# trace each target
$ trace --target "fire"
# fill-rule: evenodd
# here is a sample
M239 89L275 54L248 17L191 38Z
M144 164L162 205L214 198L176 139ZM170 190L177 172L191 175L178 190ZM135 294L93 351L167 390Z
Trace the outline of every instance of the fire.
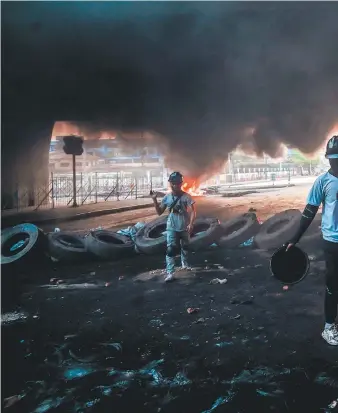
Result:
M185 179L185 181L182 186L183 191L187 192L188 193L192 196L200 196L204 195L203 190L202 192L199 188L200 185L199 182L195 180Z
M192 196L202 196L204 195L203 191L199 189L200 185L201 184L197 181L192 179L189 179L185 178L185 180L182 186L182 190L188 193ZM171 191L170 184L168 186L168 193Z

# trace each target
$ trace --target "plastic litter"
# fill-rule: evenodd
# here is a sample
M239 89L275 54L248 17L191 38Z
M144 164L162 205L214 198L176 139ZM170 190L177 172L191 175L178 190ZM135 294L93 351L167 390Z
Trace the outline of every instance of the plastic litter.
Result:
M215 346L221 348L222 348L233 345L234 344L231 340L230 342L224 342L216 343Z
M55 227L57 228L54 229L54 233L62 231L60 229L60 228Z
M190 314L196 313L199 312L200 309L198 308L189 308L191 307L187 308L187 313Z
M245 243L240 244L240 247L245 247L252 246L254 238L255 237L251 237L251 238L244 242Z
M212 279L209 284L223 284L227 283L227 279L223 279L215 278L216 279Z
M284 287L283 285L283 290L286 291L290 288L286 285Z
M331 409L335 409L338 405L338 399L335 400L329 404L328 408Z
M141 228L145 226L145 222L139 222L134 225L135 226L130 226L126 228L122 229L116 232L119 234L126 236L130 238L134 241L137 233Z
M64 378L67 380L71 380L84 377L90 374L95 371L94 369L90 367L76 366L77 367L72 367L68 369L64 372Z

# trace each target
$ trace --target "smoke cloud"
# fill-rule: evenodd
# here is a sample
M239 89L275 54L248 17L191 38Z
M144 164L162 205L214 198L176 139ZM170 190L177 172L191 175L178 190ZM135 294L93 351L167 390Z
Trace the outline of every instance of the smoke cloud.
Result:
M57 120L86 120L86 131L92 135L100 131L148 131L165 147L168 164L195 178L210 174L223 165L228 153L239 145L260 155L264 152L272 156L280 154L280 143L290 144L306 153L311 153L319 147L338 119L338 4L334 2L261 2L169 3L61 2L17 4L3 3L3 30L6 36L5 54L13 64L2 70L10 83L14 62L16 75L27 81L26 91L31 92L34 102L45 102L40 112L50 116L61 116ZM18 85L12 85L11 93L19 93Z

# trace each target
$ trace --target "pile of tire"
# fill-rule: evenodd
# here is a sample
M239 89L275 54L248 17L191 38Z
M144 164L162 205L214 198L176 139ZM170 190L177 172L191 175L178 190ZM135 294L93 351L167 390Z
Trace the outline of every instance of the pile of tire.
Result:
M221 231L220 236L217 242L217 246L224 248L234 248L238 247L243 243L256 235L260 229L260 224L255 213L250 212L241 215L235 218L225 222L221 223L220 229Z
M301 216L301 212L296 209L289 209L277 214L276 214L267 220L261 225L258 233L254 238L254 244L258 249L269 250L273 250L280 247L280 246L289 241L295 236L298 229Z
M164 253L166 249L166 232L167 216L162 216L148 223L136 233L135 243L138 251L145 254L150 255L161 253ZM198 217L195 222L193 231L191 235L189 246L189 251L199 251L204 249L216 242L220 236L220 224L217 218L202 217Z

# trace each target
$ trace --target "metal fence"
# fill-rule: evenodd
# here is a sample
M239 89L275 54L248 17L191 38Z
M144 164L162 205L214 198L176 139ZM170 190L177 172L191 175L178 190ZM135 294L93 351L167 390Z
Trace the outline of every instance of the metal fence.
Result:
M81 205L106 201L141 198L149 194L151 189L159 189L163 187L163 178L158 176L148 178L144 177L139 177L121 176L117 173L103 176L97 173L85 174L80 173L76 177L76 199L77 205ZM21 210L28 207L32 209L51 208L62 206L72 206L74 201L73 192L73 177L69 175L55 175L51 174L49 181L45 186L29 190L24 188L20 190L16 191L11 209ZM9 209L4 202L1 209Z
M166 180L163 176L149 176L137 177L129 175L117 173L104 174L98 173L81 173L76 175L76 197L77 205L81 205L100 202L117 200L141 198L149 194L151 189L161 189ZM8 204L4 196L2 200L2 210L7 209L15 209L18 211L28 207L33 210L44 208L53 208L61 206L69 206L73 205L73 179L72 175L58 175L51 173L48 183L44 186L32 189L21 188L9 197ZM229 184L229 186L247 182L276 179L278 180L298 174L295 168L288 171L262 171L256 172L248 171L229 174L222 174L207 181L201 186L220 185Z

